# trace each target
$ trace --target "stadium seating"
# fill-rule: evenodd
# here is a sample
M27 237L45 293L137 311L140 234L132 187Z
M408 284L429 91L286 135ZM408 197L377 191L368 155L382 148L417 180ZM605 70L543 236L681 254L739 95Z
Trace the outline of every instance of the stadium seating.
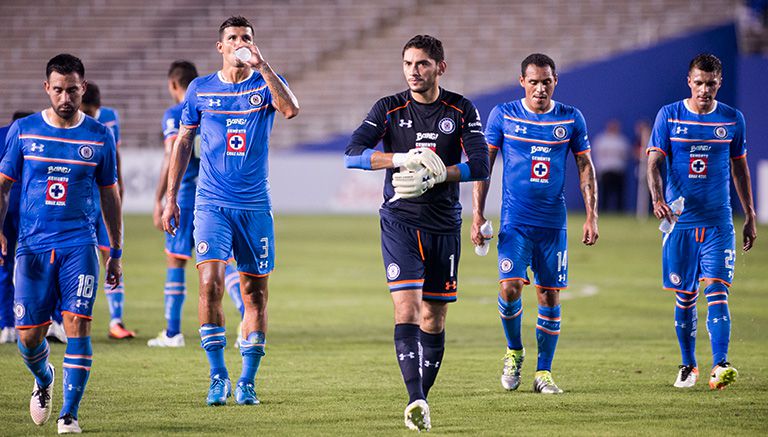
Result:
M8 120L15 109L38 109L47 103L41 89L45 61L56 53L70 52L84 59L88 78L101 86L103 104L117 108L122 118L123 144L128 147L159 147L161 113L171 103L167 95L165 75L171 60L188 59L196 63L202 75L216 70L221 62L214 45L218 25L229 15L241 14L252 20L256 29L256 41L273 68L288 79L302 106L302 115L289 123L278 119L271 146L286 149L307 142L314 142L354 129L377 98L406 88L399 67L401 46L416 33L430 33L444 41L449 66L443 86L470 96L516 81L521 58L535 50L549 53L562 69L638 47L643 47L674 35L734 19L737 0L655 0L635 3L618 0L543 0L534 4L495 0L481 0L470 4L464 0L389 0L385 2L344 0L320 3L311 0L271 1L228 0L219 2L204 0L135 0L129 3L115 0L41 1L4 0L0 5L4 26L0 27L0 71L4 77L0 84L0 120Z

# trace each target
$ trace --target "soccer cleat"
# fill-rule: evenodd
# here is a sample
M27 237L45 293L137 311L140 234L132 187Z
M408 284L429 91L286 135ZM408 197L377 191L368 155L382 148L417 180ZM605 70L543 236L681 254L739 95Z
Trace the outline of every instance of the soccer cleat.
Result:
M207 398L207 405L212 406L226 405L227 398L232 396L232 387L229 379L220 379L216 374L211 380L211 382Z
M59 323L53 320L49 327L46 336L46 338L53 340L53 341L65 344L67 343L67 337L62 323Z
M135 332L126 329L122 322L116 322L114 323L110 323L109 331L108 336L113 339L128 339L133 338L136 336Z
M235 400L237 404L244 405L256 405L260 404L260 400L257 397L253 384L239 382L235 390Z
M718 364L713 368L709 382L709 387L713 390L717 389L722 390L727 386L735 382L739 372L727 362L723 362Z
M691 365L686 366L681 364L679 367L679 372L676 380L673 387L682 388L689 388L694 386L698 380L699 374L698 368Z
M516 350L508 349L503 359L504 363L501 379L501 383L504 389L509 390L516 390L520 384L520 372L524 359L525 351L524 349Z
M78 434L83 433L81 429L76 418L70 414L65 415L60 417L57 421L58 430L58 434Z
M0 344L12 343L16 343L17 337L16 331L14 327L5 327L0 330Z
M47 387L40 387L38 384L36 378L35 380L29 406L31 418L36 425L43 425L49 420L52 408L51 396L55 379L55 368L50 362L48 366L51 372L52 377L51 382Z
M555 384L550 371L538 371L535 373L535 377L533 386L534 392L544 394L560 394L564 392Z
M167 336L167 332L165 329L156 336L158 337L148 340L147 345L150 347L164 347L175 348L184 347L185 345L184 337L182 333L179 333L174 336L170 337Z
M419 431L425 430L428 431L431 429L431 424L429 407L426 401L422 399L419 399L409 404L404 411L404 420L405 424L409 429Z

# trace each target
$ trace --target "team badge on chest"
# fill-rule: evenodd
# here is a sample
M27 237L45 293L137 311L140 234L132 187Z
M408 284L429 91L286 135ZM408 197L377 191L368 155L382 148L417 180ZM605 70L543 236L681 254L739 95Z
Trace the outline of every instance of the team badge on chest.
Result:
M249 97L249 102L252 106L257 107L262 105L264 99L262 95L257 93L253 94Z
M227 139L226 156L245 156L246 148L246 134L245 130L232 130L227 133Z
M49 177L47 181L46 197L45 204L53 206L65 206L66 204L68 185L68 178L62 177Z
M550 162L548 157L533 157L532 160L530 181L540 183L549 183L550 169Z
M707 177L708 161L708 155L703 155L698 154L690 156L689 167L689 178L695 179L696 178L702 179Z
M450 134L454 132L456 126L454 120L450 118L446 117L446 118L441 119L438 125L440 131L444 133L445 134Z

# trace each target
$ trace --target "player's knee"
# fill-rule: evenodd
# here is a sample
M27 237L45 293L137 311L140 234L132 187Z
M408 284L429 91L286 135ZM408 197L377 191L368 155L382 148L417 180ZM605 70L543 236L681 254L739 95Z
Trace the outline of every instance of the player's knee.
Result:
M546 307L554 307L560 304L560 290L554 289L546 289L537 287L537 292L539 304Z
M505 301L509 302L517 300L521 297L524 284L522 280L513 280L509 281L505 281L500 283L500 295Z
M36 348L38 346L42 343L44 338L47 331L48 325L43 327L38 327L26 329L17 329L18 340L21 345L28 349Z

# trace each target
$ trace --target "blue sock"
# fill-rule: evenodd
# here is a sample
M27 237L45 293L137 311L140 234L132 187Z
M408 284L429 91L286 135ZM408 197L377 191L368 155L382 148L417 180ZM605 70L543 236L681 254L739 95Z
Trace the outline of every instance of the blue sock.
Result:
M686 366L692 365L696 368L697 364L695 354L695 348L697 329L697 313L696 304L698 293L692 295L680 292L676 292L675 321L675 328L682 356L682 364Z
M200 328L201 346L205 349L210 368L210 378L217 376L221 379L228 379L229 377L224 358L224 350L226 343L225 328L212 324L205 324Z
M241 321L244 316L244 304L242 298L240 286L240 277L239 273L234 265L230 263L228 263L225 268L225 288L227 292L241 316Z
M255 377L259 367L261 359L265 354L265 333L261 331L255 331L248 334L247 338L242 340L240 346L240 350L243 361L243 366L241 375L237 384L254 384Z
M560 321L561 309L560 305L553 307L546 307L538 305L538 316L536 330L536 334L538 345L538 354L537 371L542 370L551 371L551 367L560 331Z
M181 333L181 325L182 309L186 294L185 277L185 270L182 268L167 268L167 276L164 293L165 299L165 316L167 323L166 334L169 338Z
M104 288L108 303L111 321L113 320L122 321L124 297L124 284L121 278L119 285L113 289L111 285L104 283Z
M68 337L63 364L63 397L64 401L59 416L70 414L76 418L78 417L78 410L89 376L92 363L92 352L91 337L86 337L76 338Z
M713 360L713 366L727 361L727 357L730 338L731 322L728 303L728 297L729 291L725 284L719 282L715 282L704 290L705 295L708 303L707 324L712 350Z
M445 331L438 334L432 334L420 330L419 334L423 352L422 379L422 387L425 398L427 397L429 392L435 381L441 365L445 348Z
M507 341L507 349L518 350L523 349L521 333L522 312L523 314L521 297L512 302L508 302L498 295L498 307L503 328Z
M27 367L34 376L39 387L46 387L51 384L53 376L48 366L48 359L50 351L47 340L43 339L42 343L35 347L31 348L26 348L19 340L17 344L23 359Z
M422 355L419 334L419 326L415 324L395 324L394 336L395 350L400 368L409 396L409 403L419 399L426 399L422 387L421 364Z

